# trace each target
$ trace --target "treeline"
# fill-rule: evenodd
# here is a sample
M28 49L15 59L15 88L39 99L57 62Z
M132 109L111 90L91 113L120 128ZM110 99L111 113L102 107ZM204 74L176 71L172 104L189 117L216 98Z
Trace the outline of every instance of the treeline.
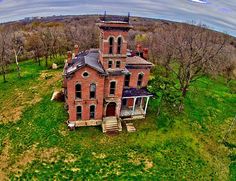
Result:
M209 30L204 26L196 26L166 21L132 17L130 22L135 28L129 31L128 42L128 48L135 49L136 44L139 43L144 47L149 48L149 60L156 64L162 65L166 70L166 75L170 72L174 73L177 77L184 93L188 88L190 82L195 80L200 75L208 73L213 74L223 74L228 77L229 82L233 77L233 72L235 68L235 59L236 41L233 37ZM48 61L53 59L58 56L66 55L66 52L72 50L75 44L79 45L80 50L84 50L98 47L99 32L96 23L98 16L79 16L77 17L64 18L63 20L51 22L39 21L35 21L28 23L11 23L0 26L0 66L4 81L6 81L6 76L10 63L16 63L19 77L20 77L20 68L18 65L18 60L34 59L40 66L43 59L44 63L48 67Z
M48 68L48 61L53 59L59 56L65 56L67 51L72 50L74 45L78 44L81 50L85 50L94 47L98 47L98 30L95 24L84 21L75 21L65 22L33 22L29 24L24 25L20 23L16 23L4 25L0 25L0 63L1 73L3 77L4 83L6 80L6 76L10 64L16 63L17 67L18 75L20 78L20 68L18 62L19 60L34 59L40 66L42 58L45 62L45 64Z

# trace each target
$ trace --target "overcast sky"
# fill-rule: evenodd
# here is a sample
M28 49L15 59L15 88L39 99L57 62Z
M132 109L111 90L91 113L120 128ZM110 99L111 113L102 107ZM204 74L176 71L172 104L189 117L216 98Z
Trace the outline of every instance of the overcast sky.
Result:
M129 11L134 16L148 17L160 19L164 19L181 22L194 22L208 25L212 29L224 32L236 36L236 0L151 0L113 0L72 0L0 0L0 23L9 21L22 19L25 17L39 16L60 15L100 14L103 14L106 9L107 14L115 14L126 15Z

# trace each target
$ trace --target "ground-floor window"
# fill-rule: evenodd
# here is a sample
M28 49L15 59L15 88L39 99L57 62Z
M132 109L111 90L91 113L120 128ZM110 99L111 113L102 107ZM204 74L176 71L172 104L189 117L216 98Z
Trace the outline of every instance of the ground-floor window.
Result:
M95 117L95 105L91 105L90 108L90 119L94 119Z
M77 106L76 110L77 120L83 119L82 118L82 107L81 106Z

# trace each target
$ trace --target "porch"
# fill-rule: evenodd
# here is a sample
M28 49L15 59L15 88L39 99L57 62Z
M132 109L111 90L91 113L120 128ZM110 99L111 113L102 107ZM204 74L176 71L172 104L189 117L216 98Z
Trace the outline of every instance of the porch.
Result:
M142 88L143 89L130 88L129 89L125 89L123 92L122 103L120 115L121 118L127 120L137 119L141 119L145 118L150 97L152 96L146 89Z

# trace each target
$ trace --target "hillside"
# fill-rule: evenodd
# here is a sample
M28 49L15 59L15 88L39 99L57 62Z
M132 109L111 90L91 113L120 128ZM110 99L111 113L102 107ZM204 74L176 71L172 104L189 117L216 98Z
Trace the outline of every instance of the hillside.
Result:
M134 121L138 132L132 133L123 132L118 135L112 136L104 135L99 127L87 127L79 128L75 131L69 131L64 123L67 119L67 114L63 107L63 103L50 101L53 91L61 88L62 70L46 70L41 66L36 65L33 61L23 61L21 65L23 78L17 80L17 73L13 72L7 75L8 82L4 83L0 82L0 100L1 104L0 111L1 118L0 131L0 178L10 178L14 180L18 178L30 180L32 179L43 180L53 179L64 180L80 178L92 180L103 179L115 179L119 178L123 180L132 179L157 180L236 180L236 129L234 129L227 140L227 145L220 143L229 127L236 113L236 82L232 81L228 88L225 84L225 80L221 77L214 78L204 77L193 83L185 100L185 110L182 114L174 115L167 109L157 118L155 114L155 101L151 101L146 120Z

